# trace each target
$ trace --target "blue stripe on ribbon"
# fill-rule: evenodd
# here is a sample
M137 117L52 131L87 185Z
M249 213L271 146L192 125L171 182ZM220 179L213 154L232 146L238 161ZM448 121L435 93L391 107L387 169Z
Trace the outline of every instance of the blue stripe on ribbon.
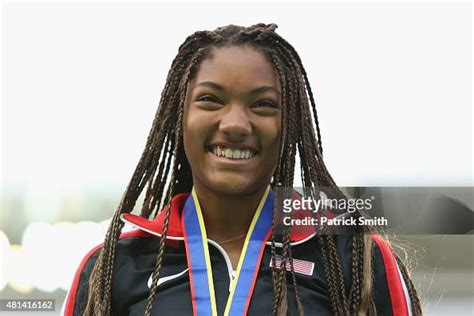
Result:
M192 193L187 200L183 212L186 235L185 238L190 256L191 265L190 270L191 286L193 286L195 300L195 304L197 315L212 316L212 309L211 296L215 293L210 293L208 270L206 260L201 228L199 224L200 223L192 195ZM212 268L209 272L212 276Z
M259 258L261 247L265 245L266 241L265 239L271 227L273 207L274 194L272 190L270 190L268 196L262 209L256 224L253 228L251 236L247 248L242 250L245 255L241 268L239 277L236 285L234 294L230 303L230 308L228 315L234 316L243 315L247 303L247 299L250 299L249 292L254 279L258 275L254 272L258 271L260 264Z

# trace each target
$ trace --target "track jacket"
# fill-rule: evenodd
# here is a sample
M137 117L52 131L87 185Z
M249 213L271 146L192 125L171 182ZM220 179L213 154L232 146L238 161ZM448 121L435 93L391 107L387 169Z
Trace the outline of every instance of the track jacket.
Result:
M154 268L158 251L159 237L162 231L165 212L161 212L153 221L133 214L122 214L121 221L135 226L135 230L121 234L118 242L112 287L112 315L143 315L149 294L152 273ZM195 294L190 285L190 272L184 238L182 215L184 206L191 194L179 194L172 199L171 211L166 250L152 311L153 315L200 315L192 299ZM299 292L303 302L306 315L331 315L331 308L321 255L315 234L292 233L290 237L295 271ZM377 235L373 235L375 259L374 263L375 273L374 290L377 315L411 315L410 303L405 284L391 250L383 239ZM270 242L266 241L259 256L260 264L251 283L247 300L243 302L244 310L243 314L254 315L271 315L272 305L272 276ZM217 314L223 316L234 275L231 263L223 248L216 242L208 239L208 249L211 264ZM78 268L63 307L63 314L69 316L80 316L85 306L88 280L102 244L87 252ZM337 242L346 288L350 288L351 252L350 236L338 235ZM295 316L297 311L293 286L289 278L288 287L288 313Z

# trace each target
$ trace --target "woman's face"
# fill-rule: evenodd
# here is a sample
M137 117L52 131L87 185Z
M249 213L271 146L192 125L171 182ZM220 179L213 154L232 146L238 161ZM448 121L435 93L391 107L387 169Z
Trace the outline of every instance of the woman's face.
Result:
M281 97L279 81L274 67L262 53L248 46L232 46L214 49L210 57L202 62L194 78L189 84L184 107L183 124L183 136L185 152L193 173L194 186L226 195L237 195L254 193L269 184L278 160L280 136L281 114Z

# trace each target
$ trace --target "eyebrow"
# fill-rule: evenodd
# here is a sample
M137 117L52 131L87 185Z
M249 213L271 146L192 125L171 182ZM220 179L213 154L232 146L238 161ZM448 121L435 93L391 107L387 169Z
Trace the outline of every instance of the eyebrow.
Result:
M264 86L257 88L250 91L250 94L258 94L267 92L272 91L278 93L280 93L280 91L274 87L270 86ZM210 81L205 81L197 84L197 86L212 88L218 90L223 91L227 90L222 86L214 82Z

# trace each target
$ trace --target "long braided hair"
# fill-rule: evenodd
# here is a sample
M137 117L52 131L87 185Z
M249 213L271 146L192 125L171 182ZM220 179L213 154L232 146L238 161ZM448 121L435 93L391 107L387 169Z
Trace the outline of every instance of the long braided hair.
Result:
M109 226L103 246L100 250L90 278L84 315L111 315L112 279L117 242L124 224L120 220L120 215L132 212L138 198L147 187L140 215L151 220L160 212L165 212L163 232L159 240L159 248L152 280L152 284L145 311L145 315L151 315L152 305L157 292L169 223L171 197L179 193L190 192L193 185L191 169L184 153L182 138L182 119L187 87L200 64L215 48L236 45L248 45L262 52L275 67L281 87L282 115L281 137L278 163L272 178L271 187L293 187L295 158L299 154L303 187L330 187L339 190L323 163L321 139L315 103L307 75L297 52L289 43L275 32L276 24L257 24L249 27L230 25L211 31L199 31L188 37L180 47L177 55L172 63L143 153ZM333 315L375 314L373 283L374 276L372 240L363 231L352 235L351 285L348 290L345 284L335 237L329 234L317 236L322 258L329 297ZM275 228L271 240L273 292L272 311L274 315L287 315L287 283L292 282L299 315L304 315L304 306L300 296L294 271L288 228L284 231L281 243L281 265L276 265ZM420 303L414 287L403 264L399 261L402 273L406 281L414 315L421 314ZM274 213L272 228L277 225ZM292 268L287 272L287 265Z

